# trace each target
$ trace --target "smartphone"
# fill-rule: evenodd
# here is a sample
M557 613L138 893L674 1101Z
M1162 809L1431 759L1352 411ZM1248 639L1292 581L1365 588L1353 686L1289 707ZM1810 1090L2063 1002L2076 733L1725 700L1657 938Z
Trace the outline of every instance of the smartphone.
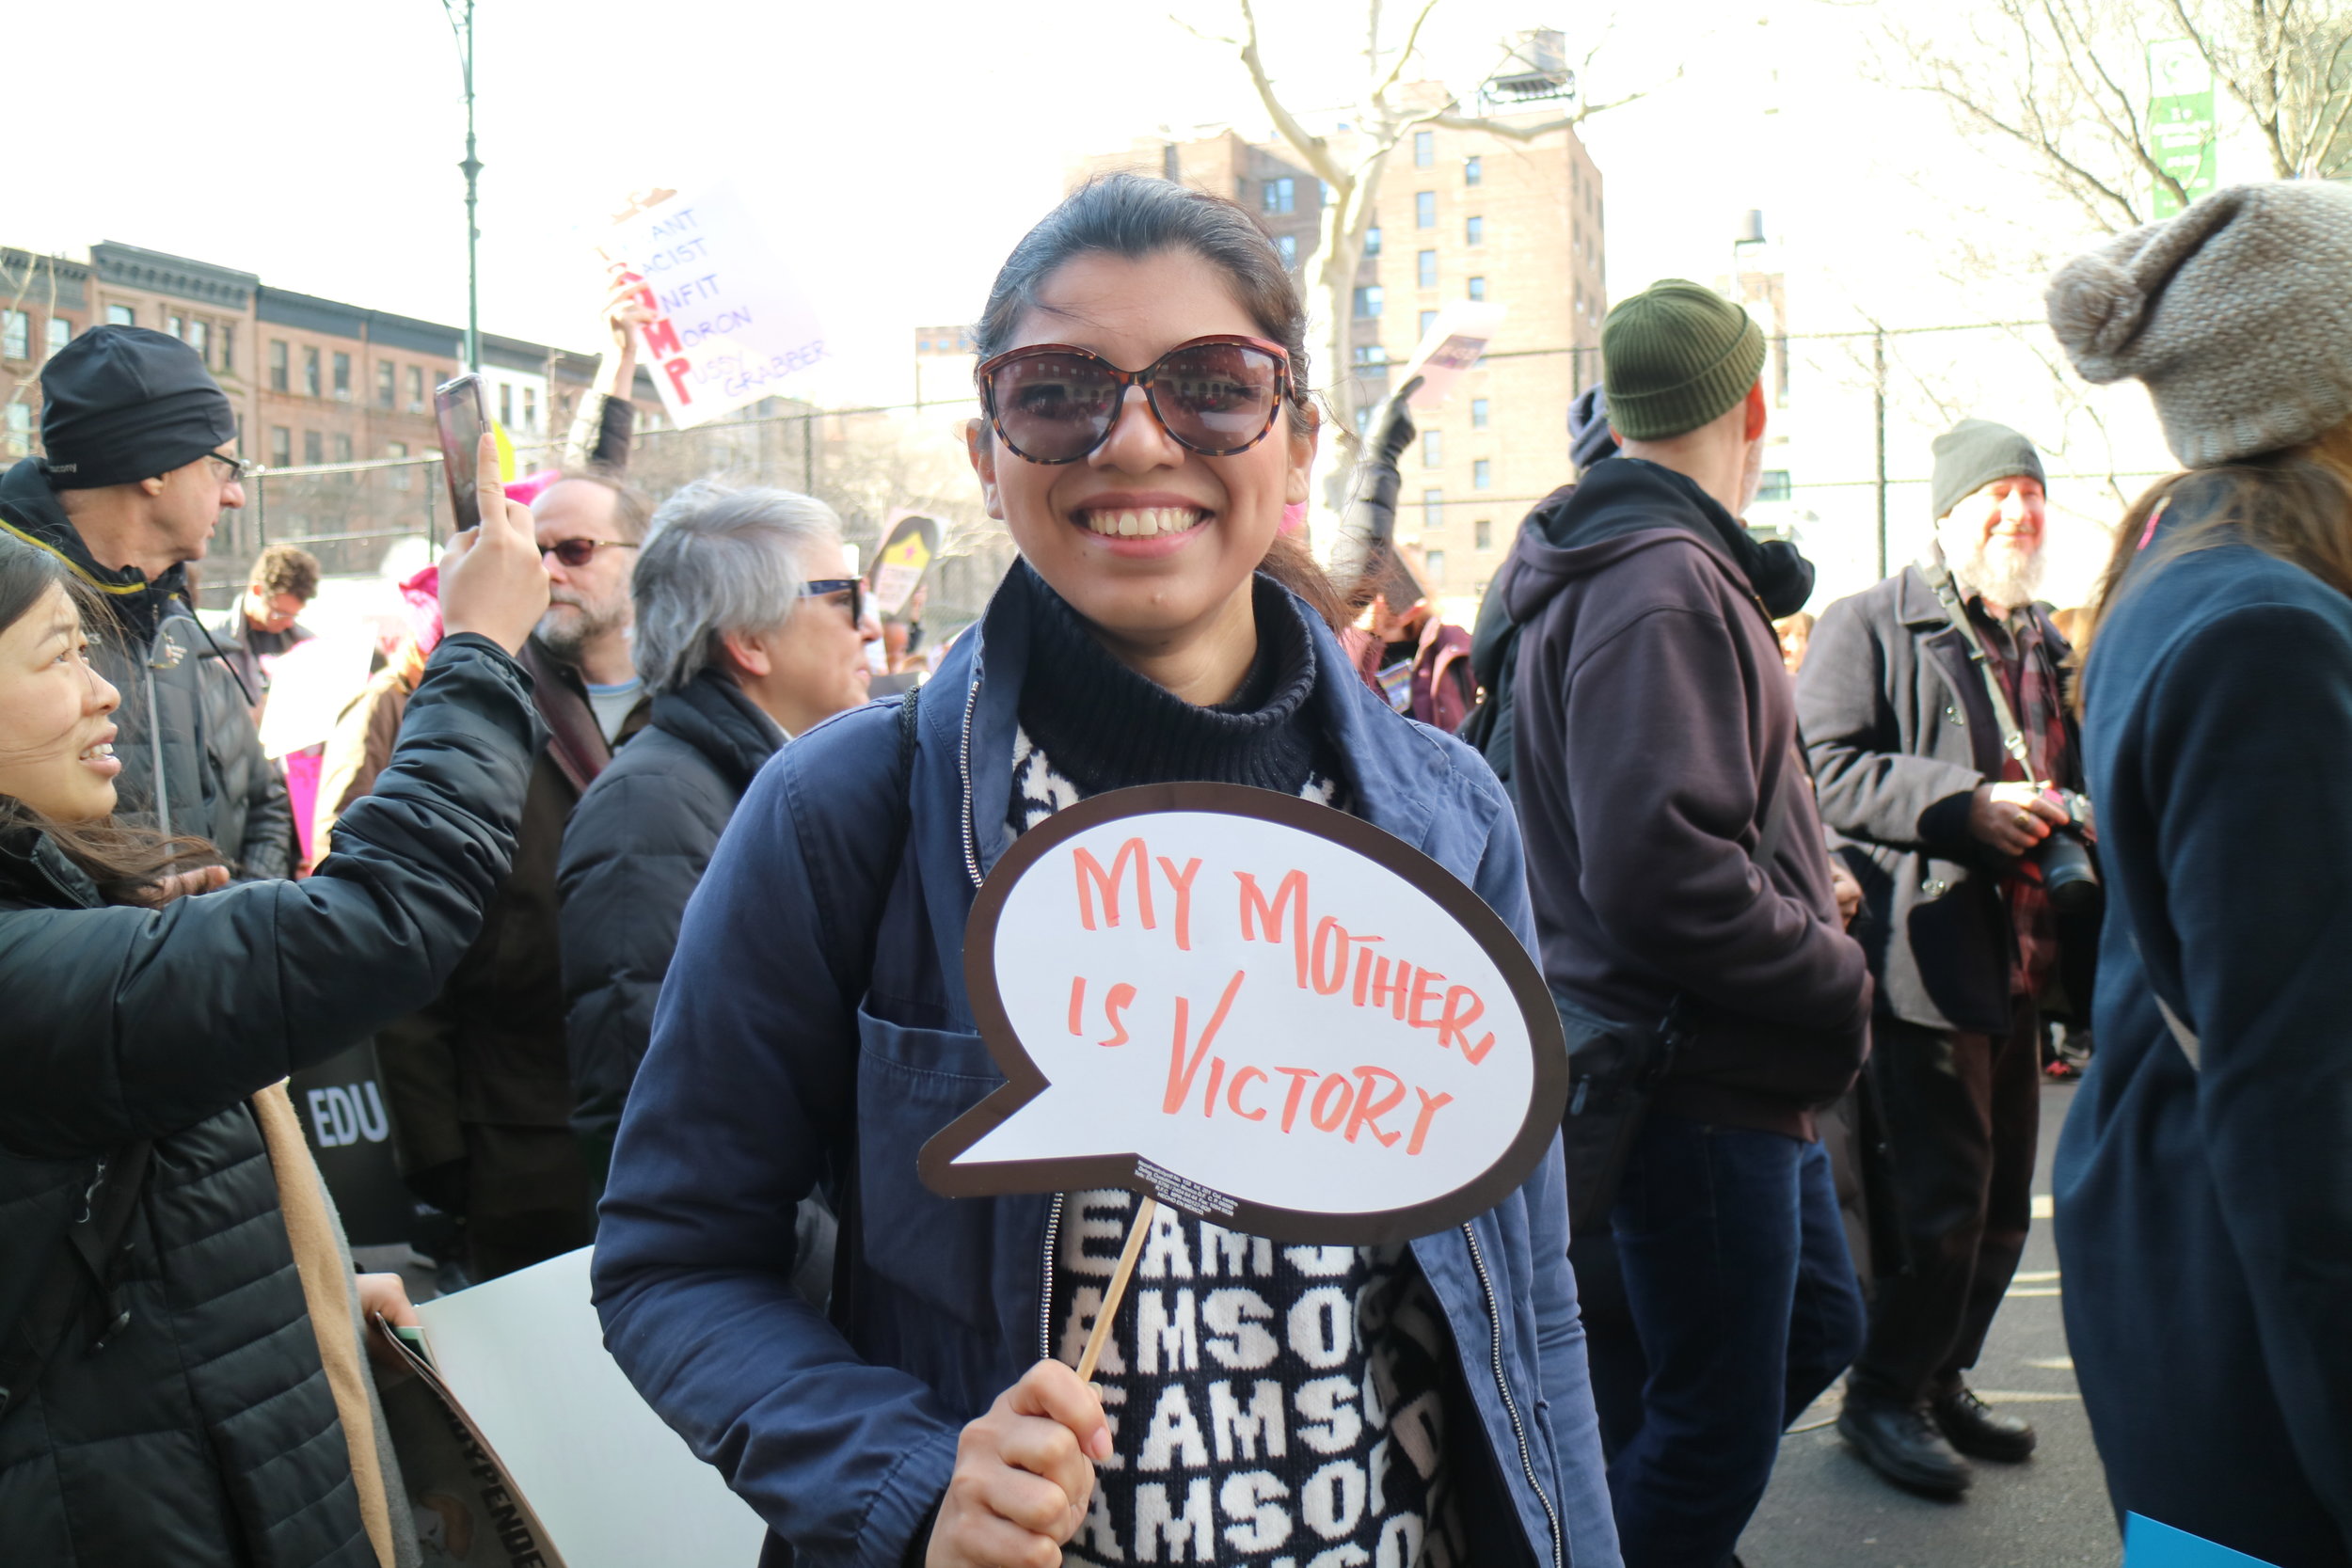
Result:
M480 375L468 372L436 388L435 407L445 474L458 531L476 528L481 520L476 488L479 438L491 428L484 385Z

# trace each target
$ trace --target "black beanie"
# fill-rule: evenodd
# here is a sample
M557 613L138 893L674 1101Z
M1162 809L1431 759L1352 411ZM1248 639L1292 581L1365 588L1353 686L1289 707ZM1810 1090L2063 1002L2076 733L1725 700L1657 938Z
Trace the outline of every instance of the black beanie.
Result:
M2029 477L2046 489L2046 481L2040 456L2031 440L2013 429L1987 420L1967 418L1932 442L1931 516L1940 521L1964 499L1988 484L2006 478Z
M52 489L89 488L131 483L170 472L235 439L237 428L232 407L193 348L162 331L109 324L94 327L54 356L41 370L43 467Z

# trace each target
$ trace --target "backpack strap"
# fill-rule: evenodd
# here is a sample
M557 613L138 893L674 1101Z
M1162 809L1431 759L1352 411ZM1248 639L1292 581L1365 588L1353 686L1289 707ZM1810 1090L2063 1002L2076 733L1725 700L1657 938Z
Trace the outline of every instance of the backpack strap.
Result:
M95 1352L130 1322L130 1314L119 1307L113 1293L113 1271L125 1248L124 1239L135 1212L152 1152L151 1143L140 1140L105 1161L84 1197L83 1211L68 1226L18 1320L0 1331L0 1420L38 1386L46 1366L64 1342L86 1296L94 1290L100 1306L100 1324L89 1348Z

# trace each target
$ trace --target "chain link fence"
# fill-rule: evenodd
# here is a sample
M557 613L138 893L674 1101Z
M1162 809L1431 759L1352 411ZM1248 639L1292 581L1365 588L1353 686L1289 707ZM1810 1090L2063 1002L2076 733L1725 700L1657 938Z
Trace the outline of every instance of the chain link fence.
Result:
M1764 373L1771 416L1759 500L1747 517L1753 529L1797 540L1820 570L1816 605L1857 591L1920 553L1931 535L1931 440L1964 416L1992 419L2026 432L2046 453L2052 515L2045 595L2062 605L2080 601L2106 555L2113 524L2132 496L2172 467L2143 393L2136 387L2095 388L2075 378L2042 324L2020 322L1781 336L1772 340ZM965 453L962 425L975 410L970 401L790 412L639 434L628 478L658 500L693 479L775 485L814 494L834 507L865 562L891 515L903 507L940 518L945 548L930 587L926 628L944 636L976 617L1014 553L1001 525L986 518ZM1570 474L1565 414L1577 391L1602 374L1597 350L1560 348L1492 352L1422 424L1446 431L1441 451L1418 447L1404 457L1399 536L1446 559L1436 578L1449 614L1463 615L1502 561L1520 517ZM294 540L317 555L329 578L369 577L424 554L449 530L450 507L437 453L421 457L262 471L249 486L246 508L225 515L200 576L201 603L217 608L233 600L252 558L267 542ZM545 451L522 453L526 469L551 460Z

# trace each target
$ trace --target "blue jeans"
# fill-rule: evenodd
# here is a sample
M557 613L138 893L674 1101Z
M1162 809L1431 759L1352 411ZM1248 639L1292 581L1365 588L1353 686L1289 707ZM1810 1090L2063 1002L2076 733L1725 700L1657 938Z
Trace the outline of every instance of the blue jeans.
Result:
M1611 1218L1627 1294L1649 1371L1640 1430L1613 1461L1609 1480L1627 1568L1722 1568L1766 1488L1785 1428L1853 1360L1866 1319L1840 1218L1826 1149L1777 1133L1653 1115L1637 1140Z

